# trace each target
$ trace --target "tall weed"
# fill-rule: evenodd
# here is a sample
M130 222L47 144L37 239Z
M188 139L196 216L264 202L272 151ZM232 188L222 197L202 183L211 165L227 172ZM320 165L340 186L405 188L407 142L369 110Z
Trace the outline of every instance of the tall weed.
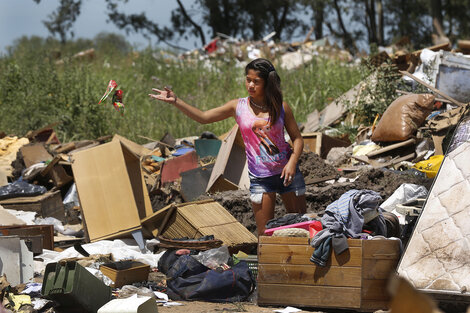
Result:
M234 63L219 60L209 62L205 61L185 62L170 56L164 51L149 48L136 52L117 38L102 34L93 40L78 40L63 47L53 41L36 38L23 38L4 56L0 57L0 131L21 136L30 130L34 130L54 122L60 122L55 128L62 141L89 139L117 133L140 143L145 141L141 136L159 139L168 131L175 137L198 135L207 130L219 135L229 130L236 122L231 119L207 125L198 124L185 116L170 104L155 101L147 97L153 87L160 88L171 86L176 94L187 102L203 110L218 106L232 99L247 96L244 86L244 68ZM292 106L297 122L304 122L308 114L316 109L321 109L330 101L345 92L361 79L359 70L355 67L320 59L316 60L293 71L278 70L281 77L284 99ZM126 106L124 116L114 110L109 99L103 104L97 105L110 79L114 79L124 93L123 102ZM81 60L70 58L80 48L95 47L95 58ZM58 58L64 61L57 65Z

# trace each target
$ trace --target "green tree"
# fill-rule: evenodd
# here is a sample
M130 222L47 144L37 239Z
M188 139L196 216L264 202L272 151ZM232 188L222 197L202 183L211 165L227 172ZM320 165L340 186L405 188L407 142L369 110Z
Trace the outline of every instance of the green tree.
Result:
M65 44L69 35L73 38L74 37L74 33L72 29L74 23L76 19L80 14L82 2L81 0L60 0L58 8L52 13L48 15L48 20L42 21L48 30L53 36L58 35L62 44ZM33 0L37 3L41 3L41 0Z

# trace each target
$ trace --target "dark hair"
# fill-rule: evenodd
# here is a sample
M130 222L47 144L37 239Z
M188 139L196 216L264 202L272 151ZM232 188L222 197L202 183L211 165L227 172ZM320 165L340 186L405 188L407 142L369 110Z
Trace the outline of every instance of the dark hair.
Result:
M245 75L247 75L250 69L258 72L258 76L263 79L265 83L265 87L264 87L266 102L268 109L271 122L273 124L276 122L280 115L283 100L281 88L280 86L281 80L275 69L273 65L268 59L259 58L254 60L247 64L245 68Z

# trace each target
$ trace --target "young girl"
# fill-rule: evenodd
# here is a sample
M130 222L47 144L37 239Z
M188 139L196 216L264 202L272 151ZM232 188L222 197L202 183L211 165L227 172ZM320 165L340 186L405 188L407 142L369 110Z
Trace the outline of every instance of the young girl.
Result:
M175 95L173 91L167 88L163 90L151 89L157 94L148 94L152 98L172 104L190 118L200 123L205 124L219 121L230 117L234 117L239 126L245 145L250 181L250 198L252 202L257 229L259 235L264 234L266 222L274 217L274 212L276 193L280 193L287 212L292 213L305 213L306 208L304 179L297 165L301 153L303 149L303 140L290 107L283 100L280 84L280 78L271 62L265 59L260 58L250 62L245 69L245 84L249 97L232 100L221 106L206 111L202 111L186 103ZM293 148L284 140L284 127L292 141Z

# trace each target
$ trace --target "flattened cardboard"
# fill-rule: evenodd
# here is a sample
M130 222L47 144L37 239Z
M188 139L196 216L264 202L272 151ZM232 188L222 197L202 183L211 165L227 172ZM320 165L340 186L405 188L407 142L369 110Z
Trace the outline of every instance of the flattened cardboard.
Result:
M133 231L141 229L140 219L144 218L152 213L151 205L138 158L127 145L117 139L105 144L75 153L73 157L72 168L81 205L83 216L85 220L90 241L128 236Z
M205 192L211 192L231 190L241 189L245 190L249 188L248 168L244 146L238 144L241 140L238 128L236 124L223 140L222 144L220 149Z
M198 159L196 151L192 151L183 155L164 161L161 171L161 183L171 182L176 180L180 178L180 173L193 169L198 167Z
M26 223L7 211L0 205L0 226L20 225L25 225Z
M7 185L8 183L8 181L6 173L0 168L0 187L3 186Z

